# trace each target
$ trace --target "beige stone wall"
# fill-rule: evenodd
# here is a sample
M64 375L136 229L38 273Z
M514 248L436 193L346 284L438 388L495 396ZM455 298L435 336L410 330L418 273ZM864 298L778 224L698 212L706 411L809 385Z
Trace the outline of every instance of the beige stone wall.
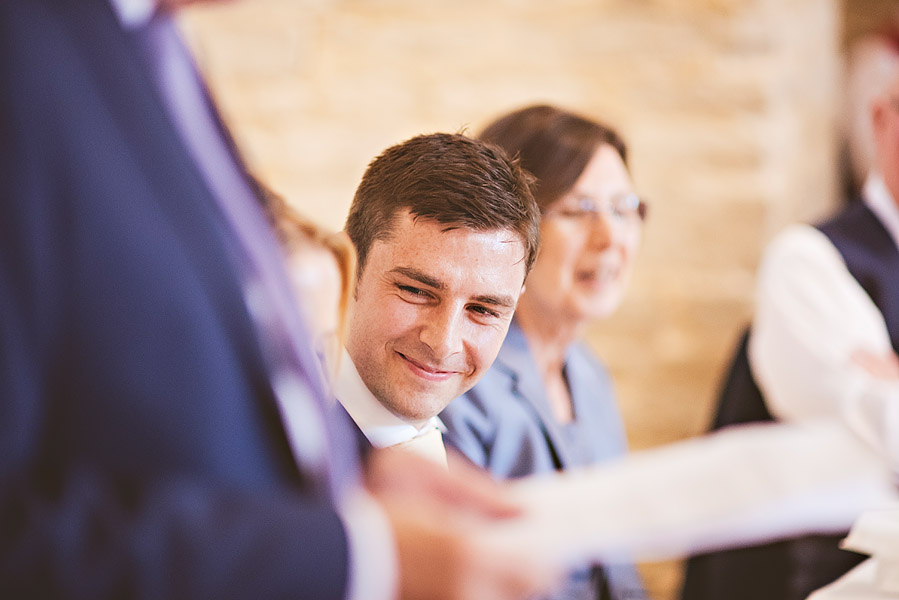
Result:
M630 141L634 181L653 204L633 287L618 316L591 328L588 339L613 370L632 445L638 449L695 435L706 428L720 374L739 331L750 316L754 275L763 243L787 221L822 216L835 202L837 173L834 126L842 13L836 0L324 0L249 0L222 8L195 10L184 22L253 166L272 184L307 213L333 228L340 228L356 184L369 159L388 146L418 133L465 128L473 132L498 113L538 100L558 103L615 124ZM680 577L677 562L646 566L650 591L656 599L674 598Z

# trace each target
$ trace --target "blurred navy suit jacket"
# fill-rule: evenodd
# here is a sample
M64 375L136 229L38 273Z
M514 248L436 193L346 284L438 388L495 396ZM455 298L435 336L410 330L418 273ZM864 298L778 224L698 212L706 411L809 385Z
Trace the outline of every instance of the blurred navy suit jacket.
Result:
M346 536L328 493L295 466L230 252L234 243L214 200L166 116L134 48L105 0L3 0L0 4L0 588L0 597L281 598L343 598L347 575ZM309 368L304 376L311 396L323 394Z

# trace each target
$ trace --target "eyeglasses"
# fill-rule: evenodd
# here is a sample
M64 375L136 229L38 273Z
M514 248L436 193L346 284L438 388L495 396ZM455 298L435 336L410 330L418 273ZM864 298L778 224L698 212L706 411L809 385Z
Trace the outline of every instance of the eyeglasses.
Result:
M558 204L549 208L543 216L548 218L557 217L580 221L596 219L601 215L605 215L614 221L621 223L641 221L645 221L648 210L648 204L634 193L626 193L607 198L600 199L587 196L578 196L574 203L564 200Z

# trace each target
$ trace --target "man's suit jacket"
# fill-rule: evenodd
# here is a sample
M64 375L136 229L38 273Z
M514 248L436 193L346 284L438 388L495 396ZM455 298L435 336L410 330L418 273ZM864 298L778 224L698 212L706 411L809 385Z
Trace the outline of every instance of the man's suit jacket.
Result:
M232 257L235 242L216 203L175 132L135 50L105 0L5 0L0 3L0 389L0 597L293 598L343 598L347 574L346 537L327 490L317 479L298 469L290 451ZM323 393L312 368L301 374L310 400Z
M500 479L515 478L594 464L623 455L626 451L626 438L608 374L585 347L575 343L567 352L565 369L577 421L570 425L561 425L553 415L542 380L524 334L514 319L496 360L484 377L467 393L451 402L440 416L447 428L445 439L470 460ZM603 565L611 597L616 600L637 599L645 597L640 579L633 565ZM579 572L572 577L567 587L553 598L586 597L597 592L595 582L585 581L585 572Z

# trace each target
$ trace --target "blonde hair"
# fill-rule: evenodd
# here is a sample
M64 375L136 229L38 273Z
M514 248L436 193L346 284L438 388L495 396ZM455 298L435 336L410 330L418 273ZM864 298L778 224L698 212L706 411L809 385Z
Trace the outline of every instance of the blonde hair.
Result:
M338 340L341 346L345 343L348 320L348 310L351 288L355 281L357 260L355 250L348 236L342 231L330 231L302 215L281 196L262 184L258 184L263 194L269 216L285 255L289 257L296 253L301 252L310 245L325 249L333 256L338 266L341 279L339 305L335 307L338 312Z

